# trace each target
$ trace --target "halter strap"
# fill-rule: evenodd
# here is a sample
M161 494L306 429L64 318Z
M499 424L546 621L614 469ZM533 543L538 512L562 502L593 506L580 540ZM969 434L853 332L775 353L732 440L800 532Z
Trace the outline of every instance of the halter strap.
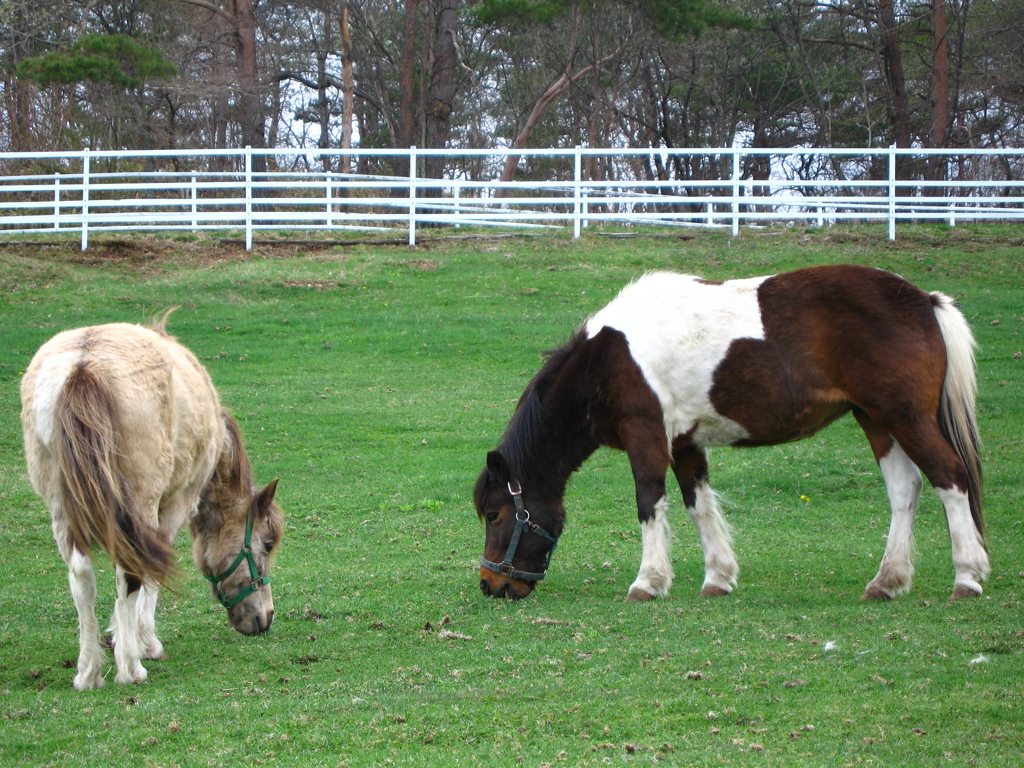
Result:
M531 522L529 513L525 508L522 498L522 489L520 483L516 480L510 480L507 485L509 492L512 496L515 507L516 523L504 561L500 564L481 557L481 564L488 569L511 578L529 581L539 581L544 579L554 551L559 540L539 526ZM552 546L547 554L543 570L539 572L532 572L514 569L512 564L523 530L528 529L535 534L550 542Z
M252 552L251 538L254 521L254 510L250 509L247 519L244 542L242 547L232 564L221 575L204 577L214 585L220 601L225 608L230 608L243 600L264 585L270 583L271 579L269 573L260 577ZM250 584L233 597L228 598L223 589L221 582L230 577L243 561L247 561L252 580Z

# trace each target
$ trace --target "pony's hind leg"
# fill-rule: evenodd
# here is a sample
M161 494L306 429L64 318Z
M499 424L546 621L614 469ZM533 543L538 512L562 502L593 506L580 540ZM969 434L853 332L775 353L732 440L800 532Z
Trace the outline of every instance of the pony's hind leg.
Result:
M737 582L739 569L731 544L731 538L728 526L718 506L716 495L707 483L699 483L695 489L696 502L693 507L688 506L687 510L691 519L698 531L704 553L705 569L705 577L701 592L701 596L719 596L731 593Z
M908 592L911 588L914 571L912 560L914 547L913 528L919 499L923 485L920 472L897 442L893 442L890 451L878 460L887 490L892 514L886 547L878 573L867 586L863 596L864 600L889 599Z
M951 542L955 576L953 598L976 596L982 593L981 582L987 578L990 572L989 558L979 526L975 521L968 490L970 483L967 468L943 435L937 423L929 420L919 420L911 425L899 423L889 426L890 442L895 439L894 451L897 445L908 458L891 461L890 472L897 474L896 465L912 463L921 470L935 489L944 506ZM874 434L865 424L873 423L855 411L871 441L877 457L880 452L877 437L877 425ZM909 527L913 520L909 517L899 531L906 530L907 550L909 560ZM881 458L880 463L888 485L890 480ZM892 533L885 556L894 545ZM885 458L891 454L882 449L880 454ZM897 514L894 504L894 528Z
M973 520L968 494L954 486L949 488L936 487L936 491L944 506L950 536L955 574L954 588L951 597L956 599L979 596L983 591L981 584L989 575L991 570L989 558L982 536Z
M686 444L681 444L673 449L673 469L680 487L689 516L697 530L704 555L705 576L701 592L702 596L719 596L731 593L737 582L739 567L733 551L729 528L718 506L717 497L708 482L708 468L705 450Z
M878 573L865 589L862 600L888 600L910 591L914 572L912 563L913 549L913 526L923 484L920 471L897 441L862 409L855 408L853 413L868 439L884 480L891 508L891 521L885 550Z
M105 655L100 639L100 633L95 611L97 593L96 578L91 558L74 547L64 526L54 521L53 530L60 554L67 565L70 590L78 616L79 636L79 652L76 674L73 681L74 688L79 691L94 689L104 685L103 671Z
M145 601L140 599L142 584L137 578L127 575L121 567L116 566L117 594L111 627L114 654L117 670L115 682L122 684L145 682L149 674L141 663L143 652L140 644L141 626L141 615L145 608Z

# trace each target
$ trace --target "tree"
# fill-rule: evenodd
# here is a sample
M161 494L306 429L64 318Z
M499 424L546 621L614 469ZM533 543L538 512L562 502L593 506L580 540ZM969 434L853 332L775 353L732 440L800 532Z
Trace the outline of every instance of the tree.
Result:
M638 0L634 3L621 3L613 1L592 3L575 0L483 0L474 12L477 23L482 26L509 26L515 29L548 26L567 17L566 27L562 27L561 50L565 52L561 69L533 101L527 114L520 120L510 144L511 149L525 148L538 124L549 108L585 77L592 75L599 83L601 68L619 58L631 46L634 9L638 24L641 19L662 38L674 39L698 34L710 26L747 26L748 22L738 15L705 0ZM606 52L592 46L589 64L578 66L581 20L589 16L591 28L596 30L606 23L610 11L621 6L629 18L626 34L619 36L615 49ZM509 181L514 177L520 158L518 154L509 154L499 181ZM501 197L505 190L499 186L496 195Z
M258 71L256 33L257 25L253 0L223 0L220 4L214 0L175 0L175 2L194 6L208 11L228 24L233 35L238 83L238 107L242 144L260 149L266 146L265 119L261 84ZM265 170L266 162L264 157L257 155L254 159L254 170Z
M449 126L455 100L457 83L455 75L458 56L457 36L459 28L458 15L461 0L437 0L435 17L436 37L434 48L429 89L424 112L425 131L425 148L444 148L448 140ZM426 161L426 177L442 178L445 158L432 154Z

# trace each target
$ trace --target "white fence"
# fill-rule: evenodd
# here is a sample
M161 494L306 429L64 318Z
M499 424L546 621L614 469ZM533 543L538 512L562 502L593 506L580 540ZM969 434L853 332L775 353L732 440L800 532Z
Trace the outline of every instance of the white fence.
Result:
M1024 150L902 150L890 149L613 149L451 150L272 150L266 149L132 152L0 153L0 233L79 233L84 251L92 233L150 230L243 230L247 249L259 230L407 230L409 245L415 245L418 227L433 225L517 228L571 228L575 238L590 224L727 227L736 236L743 225L791 223L826 225L841 221L886 222L890 239L895 238L897 222L939 220L952 225L967 221L1024 219ZM519 155L519 170L513 182L496 181L508 154ZM425 178L424 168L440 160L445 178ZM396 177L394 167L411 169Z

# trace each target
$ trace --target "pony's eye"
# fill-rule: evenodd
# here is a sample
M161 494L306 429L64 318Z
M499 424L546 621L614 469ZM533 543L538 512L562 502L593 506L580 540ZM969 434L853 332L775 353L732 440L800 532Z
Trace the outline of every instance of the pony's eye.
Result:
M274 548L274 543L272 542L268 542L264 544L265 553L269 555L270 554Z

